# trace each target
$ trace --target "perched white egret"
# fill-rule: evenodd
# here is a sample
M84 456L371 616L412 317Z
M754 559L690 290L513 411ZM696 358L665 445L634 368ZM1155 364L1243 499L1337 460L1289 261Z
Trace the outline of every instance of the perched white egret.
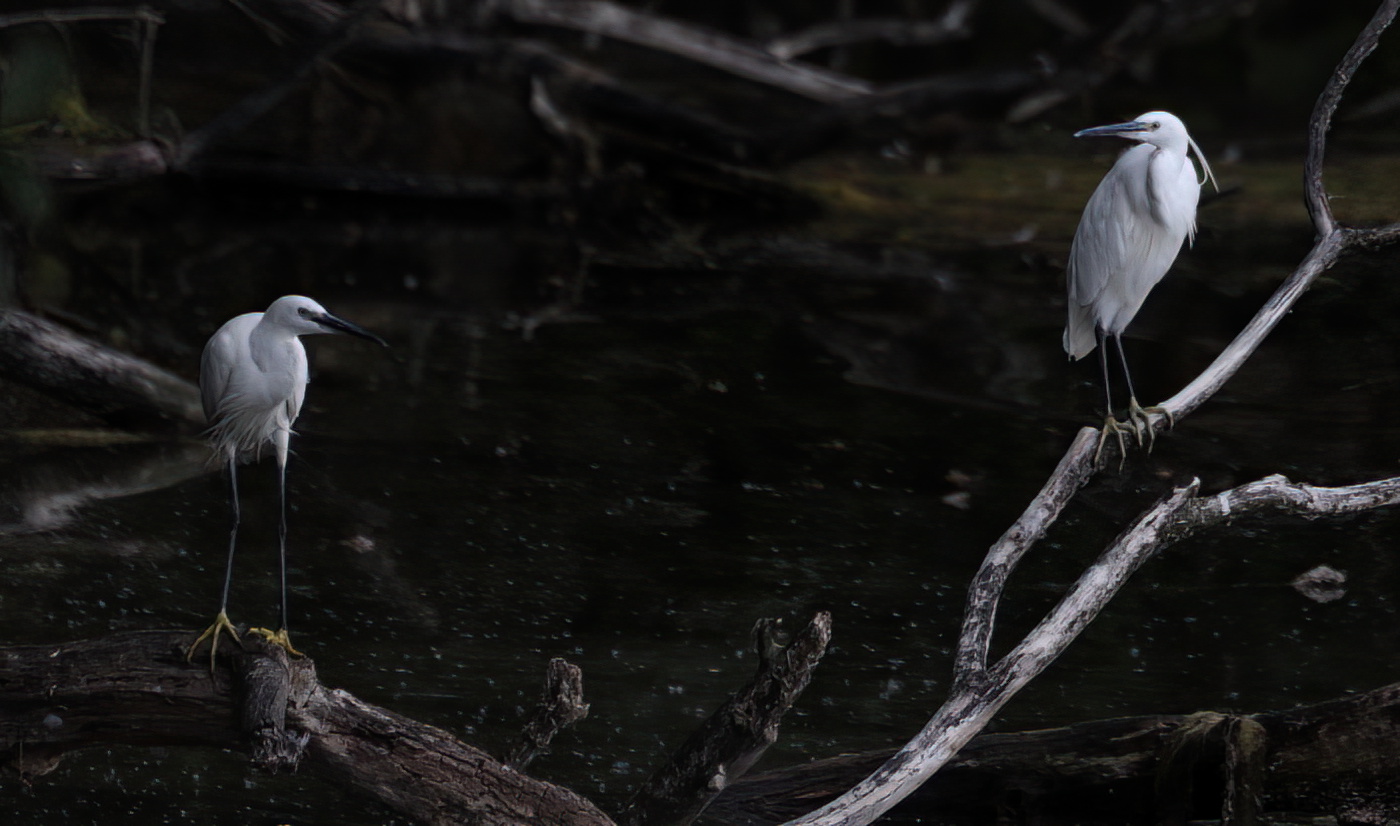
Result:
M1111 432L1118 440L1120 453L1125 452L1124 425L1115 418L1108 373L1107 336L1114 340L1129 393L1128 424L1140 445L1154 437L1149 412L1167 413L1159 408L1142 408L1136 399L1120 337L1151 290L1168 271L1184 243L1194 240L1196 208L1204 180L1216 181L1207 161L1179 118L1167 112L1153 110L1129 122L1084 129L1074 136L1119 136L1139 143L1120 155L1088 201L1073 240L1067 269L1068 319L1062 342L1067 353L1077 361L1099 346L1107 409L1097 457ZM1188 147L1195 152L1205 176L1200 179L1187 154Z
M220 632L227 632L237 641L237 633L226 615L240 515L236 468L239 462L259 459L266 445L274 447L278 464L280 505L279 546L281 604L279 630L253 629L296 655L288 636L286 553L286 465L290 436L303 402L309 378L306 353L299 336L329 333L354 335L388 346L382 339L356 325L333 316L313 299L293 295L280 297L264 312L242 314L223 324L207 343L201 359L200 384L210 443L226 463L229 476L232 523L220 609L214 621L189 648L187 658L192 660L197 647L208 638L212 669Z

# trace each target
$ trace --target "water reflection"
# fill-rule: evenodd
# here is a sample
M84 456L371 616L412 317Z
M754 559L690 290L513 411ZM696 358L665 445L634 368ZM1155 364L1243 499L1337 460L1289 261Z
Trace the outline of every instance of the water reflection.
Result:
M0 469L0 535L58 530L73 524L87 507L99 502L127 497L175 486L207 471L212 467L210 450L202 443L193 441L174 441L86 448L73 448L25 456Z

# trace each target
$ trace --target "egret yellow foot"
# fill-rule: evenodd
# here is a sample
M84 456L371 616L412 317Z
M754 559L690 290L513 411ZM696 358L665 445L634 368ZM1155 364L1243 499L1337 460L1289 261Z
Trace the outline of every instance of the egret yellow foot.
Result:
M1120 454L1120 471L1126 459L1126 433L1132 433L1135 438L1140 438L1136 426L1136 421L1130 424L1117 421L1113 415L1109 414L1105 418L1094 456L1095 466L1100 466L1102 459L1102 455L1104 447L1111 435L1116 439Z
M237 630L228 618L225 612L221 610L216 617L214 621L194 642L187 650L187 662L192 662L195 654L200 645L207 639L210 643L210 670L212 675L215 668L217 645L221 632L226 632L241 649L243 647Z
M1128 411L1139 446L1145 446L1149 452L1155 447L1155 430L1152 425L1151 414L1161 414L1166 420L1168 429L1174 426L1174 420L1171 414L1166 408L1156 405L1145 408L1141 407L1135 398L1130 398Z
M294 648L290 641L288 631L284 628L279 629L275 632L269 629L263 628L250 628L248 632L258 634L266 638L269 643L277 645L283 648L291 656L302 657L306 656Z

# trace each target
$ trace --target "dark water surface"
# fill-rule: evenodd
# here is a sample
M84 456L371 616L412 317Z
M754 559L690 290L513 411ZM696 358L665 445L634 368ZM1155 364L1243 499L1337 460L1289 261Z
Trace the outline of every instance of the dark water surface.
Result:
M300 291L389 339L390 352L353 339L312 339L313 377L290 468L293 633L326 684L451 731L498 754L510 747L553 655L581 665L593 713L530 770L613 808L753 669L748 630L760 616L803 622L818 608L834 613L835 643L761 768L904 742L942 702L966 583L988 545L1011 523L1099 404L1095 361L1068 366L1060 349L1062 263L1084 184L1057 193L1022 244L976 241L944 194L899 224L847 220L763 231L887 264L884 274L842 277L776 264L736 270L639 264L635 250L579 264L569 236L548 226L316 202L260 209L239 192L140 192L128 203L79 200L65 235L77 239L41 279L32 260L22 288L42 310L194 378L201 344L223 319ZM1124 714L1271 709L1330 698L1392 682L1399 578L1392 513L1339 521L1250 521L1192 540L1148 564L1066 655L1001 714L998 729L1041 727ZM1400 450L1395 257L1376 253L1330 272L1224 392L1125 470L1094 480L1016 576L998 643L1008 646L1142 506L1191 474L1217 490L1276 472L1323 484L1393 475ZM133 629L203 627L215 610L226 536L225 489L196 444L160 440L93 448L33 443L35 429L90 424L22 389L6 389L6 441L0 567L0 625L10 643L63 641ZM240 754L136 749L76 753L28 789L4 780L5 804L22 822L387 823L393 818L308 778L252 775ZM1307 248L1311 235L1299 206L1259 183L1202 209L1202 238L1148 303L1128 342L1143 396L1163 399L1208 363ZM275 623L275 474L269 462L243 470L244 526L231 614L241 624ZM1322 563L1348 573L1346 597L1317 605L1290 588L1292 578ZM986 188L984 201L1014 231L1040 195L1010 186ZM1079 155L1064 162L1091 185L1107 161ZM854 186L915 173L876 164ZM1221 167L1226 184L1250 180L1254 166ZM978 156L965 169L1024 165ZM957 188L957 170L928 185Z

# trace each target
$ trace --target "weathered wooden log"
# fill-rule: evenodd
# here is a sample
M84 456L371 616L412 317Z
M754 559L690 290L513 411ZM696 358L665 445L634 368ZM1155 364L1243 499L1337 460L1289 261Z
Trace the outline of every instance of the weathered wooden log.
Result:
M0 376L49 394L117 426L187 431L204 421L198 390L192 383L148 362L83 337L59 325L20 310L0 308Z
M811 673L824 654L831 636L831 615L821 611L783 647L775 641L777 621L764 619L756 623L753 635L760 662L752 680L724 703L633 796L618 819L629 826L656 824L686 824L692 822L728 784L745 773L776 739L779 721L810 681Z
M0 655L0 763L31 779L52 770L66 752L99 745L195 745L250 750L263 770L287 770L297 765L427 824L556 824L560 826L607 826L613 822L590 802L567 789L523 775L440 729L414 721L318 683L311 659L293 658L255 636L245 638L245 651L226 645L212 675L204 662L187 663L184 652L193 635L178 631L146 631L57 645L5 646Z
M542 699L534 714L524 727L520 742L507 760L507 765L521 771L537 756L547 751L554 736L561 730L585 718L589 711L589 705L583 701L581 669L560 658L553 658L548 665Z
M1400 741L1393 723L1400 711L1399 682L1364 694L1292 709L1247 715L1206 712L1189 715L1156 715L1093 721L1048 730L981 735L973 740L947 766L896 810L917 814L928 822L963 822L1000 816L1015 822L1033 822L1059 814L1087 823L1158 823L1223 817L1245 823L1250 812L1288 812L1353 818L1379 812L1392 823L1400 814L1400 796L1394 791L1394 778L1400 770ZM710 821L738 826L764 826L787 821L839 795L888 760L893 749L836 757L747 777L731 785L706 811Z

